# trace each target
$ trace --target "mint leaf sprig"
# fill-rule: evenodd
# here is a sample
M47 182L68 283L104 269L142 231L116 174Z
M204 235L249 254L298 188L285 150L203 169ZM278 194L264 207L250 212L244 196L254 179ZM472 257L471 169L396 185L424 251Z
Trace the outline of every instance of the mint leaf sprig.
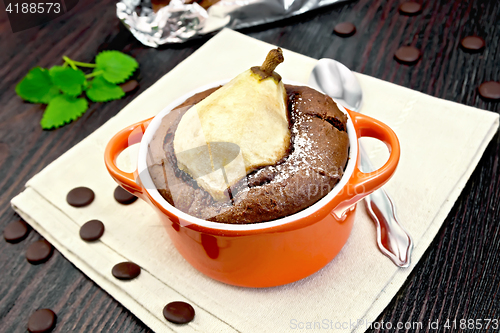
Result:
M54 66L49 69L38 67L31 69L28 73L16 86L16 93L23 99L29 102L47 104L46 108L40 123L43 129L58 128L78 118L85 113L88 108L88 101L82 96L84 91L88 99L94 102L105 102L122 98L126 94L118 84L125 82L134 72L138 67L137 61L132 57L117 51L103 51L96 56L95 64L76 61L64 56L62 57L64 62L62 66ZM79 67L93 70L86 75Z

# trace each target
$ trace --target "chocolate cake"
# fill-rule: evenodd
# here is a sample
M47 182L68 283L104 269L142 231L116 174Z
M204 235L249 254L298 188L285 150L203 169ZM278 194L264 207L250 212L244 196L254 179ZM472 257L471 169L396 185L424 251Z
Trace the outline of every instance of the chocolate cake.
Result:
M309 87L286 85L288 100L289 124L291 135L291 144L288 154L274 165L265 166L248 174L229 190L228 201L215 201L208 192L199 187L193 178L178 168L173 146L174 133L182 116L189 108L219 88L214 88L194 95L173 110L164 117L149 146L147 162L150 174L156 187L164 198L178 209L192 216L211 221L234 224L245 224L269 221L291 215L308 207L326 195L341 180L348 158L349 143L346 127L347 116L337 106L331 98Z

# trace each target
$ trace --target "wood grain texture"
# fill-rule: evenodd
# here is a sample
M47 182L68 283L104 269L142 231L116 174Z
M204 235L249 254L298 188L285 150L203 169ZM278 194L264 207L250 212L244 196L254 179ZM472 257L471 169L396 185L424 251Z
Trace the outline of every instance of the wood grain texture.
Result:
M10 207L9 200L23 190L26 181L113 116L136 96L204 44L211 35L180 45L174 45L153 49L142 46L118 21L115 15L115 0L89 0L80 2L72 11L49 23L15 34L11 32L5 11L0 9L0 209L0 230L18 217ZM242 30L247 35L315 58L330 57L340 61L353 70L417 90L433 96L496 112L500 112L500 103L482 100L477 93L477 87L484 81L500 81L500 1L431 0L423 2L423 12L416 16L404 16L398 13L399 0L360 0L327 7L275 23ZM369 329L368 332L436 332L426 327L429 321L500 318L500 138L498 132L489 145L477 167L432 244L398 294L379 317L378 322L404 323L423 322L424 329ZM31 266L24 257L27 246L41 237L33 231L25 240L15 245L0 241L0 332L25 332L29 315L38 308L49 307L58 314L58 322L54 332L151 332L148 328L78 270L56 251L46 264ZM116 49L131 54L140 62L140 89L121 100L108 103L91 103L89 111L79 120L55 131L42 131L39 124L42 113L41 106L22 102L15 94L14 85L34 66L48 67L60 63L62 54L81 61L92 61L99 50ZM401 65L392 58L394 53L401 45L414 45L422 51L422 59L414 66ZM459 48L460 38L476 33L486 40L484 52L470 55ZM344 21L354 22L357 33L346 39L333 34L334 25ZM496 330L470 330L480 332Z

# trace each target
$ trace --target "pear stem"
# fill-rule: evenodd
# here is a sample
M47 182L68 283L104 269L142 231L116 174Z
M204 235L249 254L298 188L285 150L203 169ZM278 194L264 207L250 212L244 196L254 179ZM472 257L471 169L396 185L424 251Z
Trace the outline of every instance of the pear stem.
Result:
M281 48L278 47L277 49L274 49L269 52L265 60L260 68L262 72L264 72L266 75L271 76L274 70L278 65L284 61L283 53Z

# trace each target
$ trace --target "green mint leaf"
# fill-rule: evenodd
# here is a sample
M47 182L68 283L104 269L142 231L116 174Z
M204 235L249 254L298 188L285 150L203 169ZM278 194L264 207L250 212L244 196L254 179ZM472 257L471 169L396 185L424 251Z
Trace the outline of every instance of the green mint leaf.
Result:
M86 80L85 75L82 71L78 69L76 70L70 67L54 66L49 71L50 76L54 84L62 91L66 94L72 96L77 96L81 94L82 90L82 86Z
M118 51L103 51L96 56L96 62L95 60L97 66L94 70L94 72L102 71L102 74L106 80L107 80L111 83L121 83L125 81L135 70L138 66L137 61L132 57Z
M59 95L50 100L41 120L41 125L43 129L58 128L78 118L83 114L84 114L88 107L88 101L84 98L78 98L66 95Z
M89 88L87 88L86 93L89 99L95 102L104 102L119 99L123 97L125 93L120 86L113 84L109 82L101 76L96 76L89 84Z
M60 94L59 89L54 85L48 72L46 69L39 67L35 67L29 71L27 75L18 83L15 89L17 94L24 100L34 103L42 103L47 104L51 99Z

